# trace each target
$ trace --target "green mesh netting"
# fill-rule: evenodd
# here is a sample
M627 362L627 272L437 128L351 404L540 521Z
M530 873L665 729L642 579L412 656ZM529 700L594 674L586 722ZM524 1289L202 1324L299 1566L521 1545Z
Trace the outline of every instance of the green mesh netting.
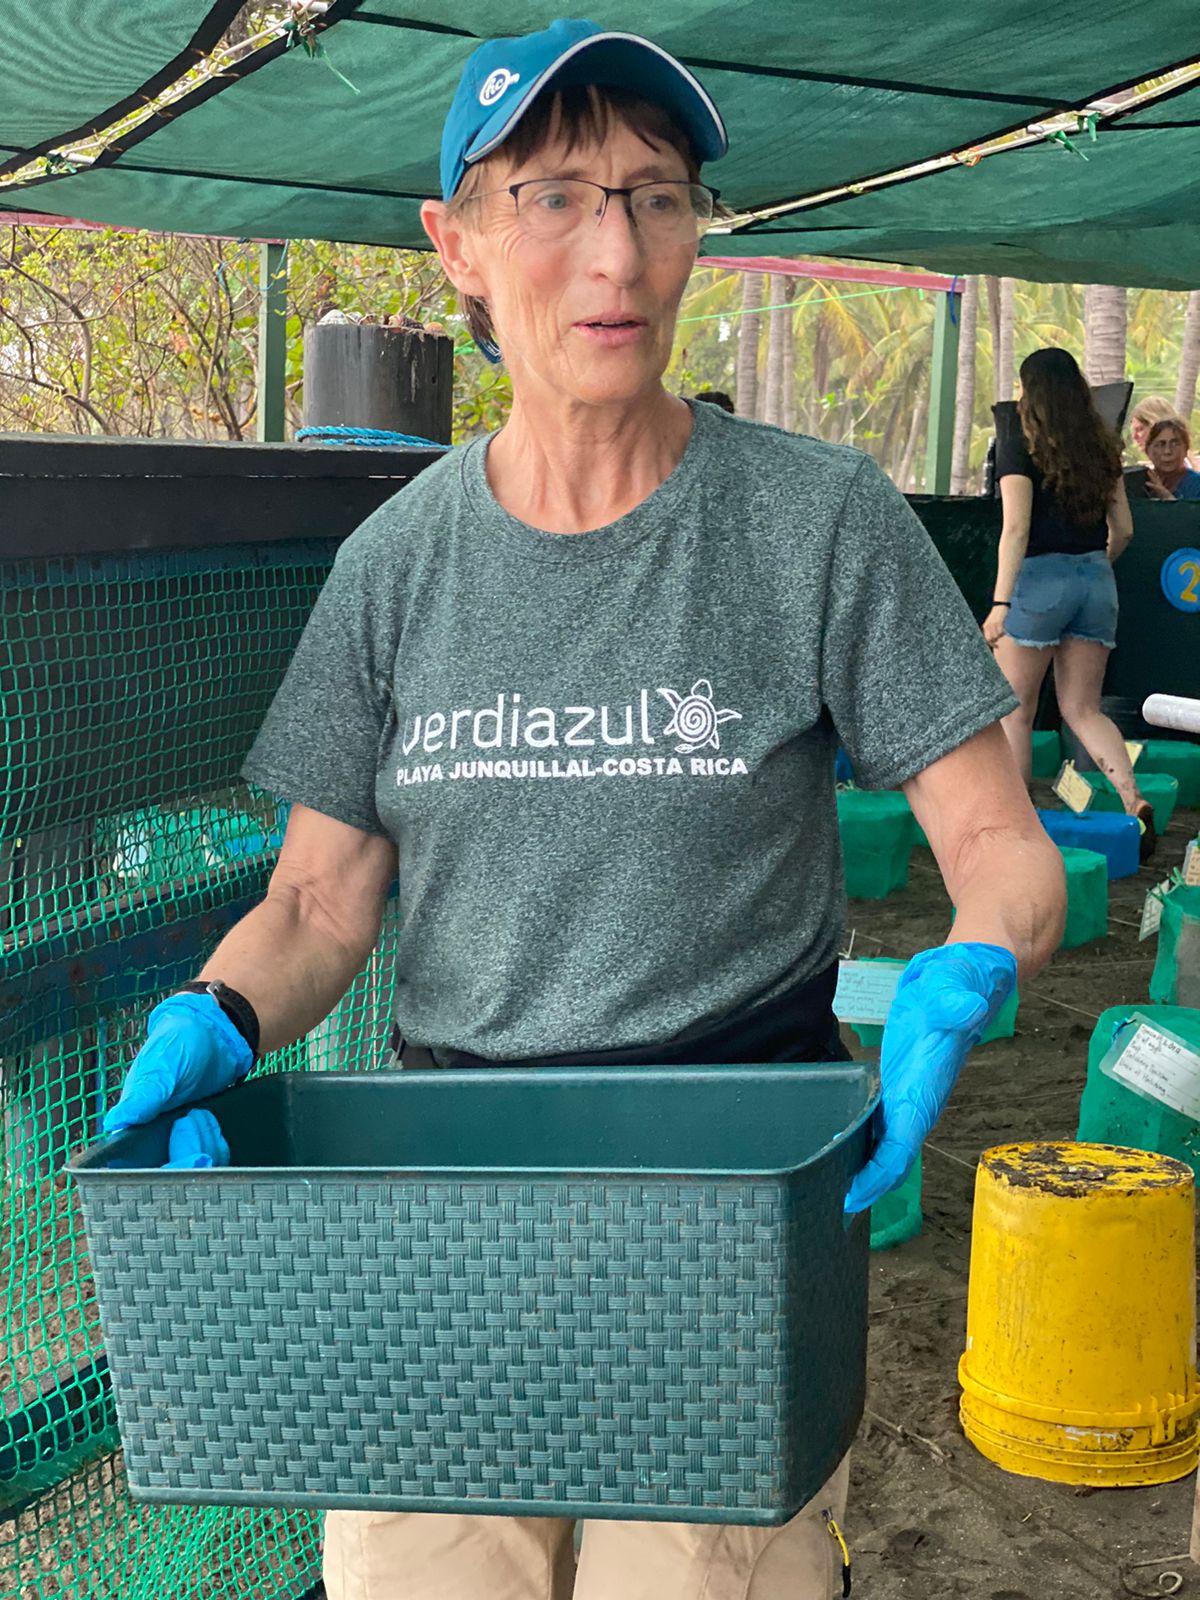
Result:
M0 1595L18 1600L76 1596L90 1600L164 1600L177 1595L196 1600L290 1600L311 1590L319 1568L320 1520L313 1513L219 1508L200 1509L143 1505L130 1501L119 1451L87 1465L40 1498L0 1522Z
M1156 960L1149 987L1150 998L1155 1002L1200 1010L1200 887L1179 884L1164 896Z
M1114 1041L1114 1030L1134 1012L1185 1040L1194 1049L1200 1049L1200 1011L1185 1006L1139 1003L1106 1009L1098 1019L1090 1041L1086 1084L1081 1098L1077 1137L1080 1141L1122 1145L1175 1157L1191 1166L1200 1184L1200 1125L1171 1108L1141 1096L1100 1070L1100 1063Z
M1177 804L1181 807L1200 808L1200 743L1188 740L1152 739L1144 742L1142 753L1137 765L1137 775L1140 782L1144 774L1167 774L1175 777L1178 784Z
M910 857L916 835L916 823L906 798L897 791L870 791L844 787L837 792L837 809L846 892L850 897L881 898L907 884Z
M1106 936L1108 929L1108 879L1106 858L1097 852L1060 845L1066 875L1067 907L1061 948L1070 949Z
M272 547L0 564L0 697L4 750L0 802L0 1600L303 1595L316 1580L317 1528L311 1517L131 1505L123 1485L116 1427L78 1203L61 1170L69 1153L91 1142L142 1038L148 1009L199 966L233 921L262 896L283 834L284 806L235 777L332 560L333 540ZM395 920L387 916L376 953L332 1015L307 1037L265 1060L257 1070L343 1070L379 1066L390 1003Z
M1140 761L1137 778L1140 794L1152 805L1155 828L1159 834L1165 833L1177 804L1178 780L1169 774L1141 770ZM1101 773L1089 771L1080 774L1095 792L1091 808L1098 812L1121 813L1124 809L1121 799L1110 780Z

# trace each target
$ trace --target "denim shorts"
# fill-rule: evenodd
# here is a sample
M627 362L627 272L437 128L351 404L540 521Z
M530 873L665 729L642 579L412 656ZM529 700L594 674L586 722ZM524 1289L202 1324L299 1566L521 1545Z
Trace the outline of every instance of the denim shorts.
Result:
M1104 550L1080 554L1055 553L1025 558L1019 570L1005 624L1007 635L1018 644L1034 647L1052 647L1065 638L1078 638L1115 649L1118 600L1113 568Z

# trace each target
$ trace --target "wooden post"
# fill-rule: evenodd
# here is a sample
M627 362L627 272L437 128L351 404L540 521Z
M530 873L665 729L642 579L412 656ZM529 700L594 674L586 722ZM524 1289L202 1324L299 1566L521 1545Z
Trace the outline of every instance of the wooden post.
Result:
M258 399L256 417L256 437L263 442L283 441L285 437L286 396L285 391L287 298L287 243L271 242L260 245L259 263L260 303L257 378Z
M959 314L961 295L955 290L938 296L935 311L934 337L930 376L925 493L944 495L949 494L952 462L959 335Z
M411 329L345 321L328 321L307 328L304 343L304 426L354 426L398 432L447 444L451 441L453 385L453 341L444 336Z

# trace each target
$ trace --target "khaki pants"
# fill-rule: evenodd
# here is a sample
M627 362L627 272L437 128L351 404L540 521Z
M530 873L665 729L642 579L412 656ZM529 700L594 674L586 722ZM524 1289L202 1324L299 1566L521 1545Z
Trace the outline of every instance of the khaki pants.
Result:
M788 1523L775 1528L598 1520L586 1522L576 1569L572 1520L555 1518L335 1511L326 1512L323 1573L328 1600L832 1600L841 1594L841 1554L821 1515L827 1509L839 1523L844 1515L848 1475L847 1456L821 1491Z

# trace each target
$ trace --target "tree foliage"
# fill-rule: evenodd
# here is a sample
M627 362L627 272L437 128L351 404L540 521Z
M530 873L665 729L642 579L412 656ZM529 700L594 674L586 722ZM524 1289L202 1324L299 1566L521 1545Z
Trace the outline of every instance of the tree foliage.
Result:
M93 229L11 226L0 231L0 429L218 439L254 437L256 401L255 366L259 304L258 246L239 241ZM745 301L746 275L699 266L684 297L667 384L679 393L710 387L753 394L759 415L767 402L767 327L788 322L790 351L774 373L774 412L804 431L869 450L905 488L922 487L927 379L932 350L934 298L919 290L792 278L793 297L781 314L770 312L771 298ZM435 258L428 254L324 242L302 242L288 249L287 416L293 430L303 419L303 330L331 309L380 321L397 318L440 324L456 341L454 435L459 439L499 426L512 398L508 375L475 352ZM1188 296L1148 289L1128 294L1127 372L1139 392L1175 392ZM1017 283L1013 288L1014 363L1038 345L1057 343L1084 354L1083 296L1078 286ZM980 315L967 482L975 485L990 433L994 362L989 318ZM756 303L765 309L752 317L753 338L739 339L743 308Z

